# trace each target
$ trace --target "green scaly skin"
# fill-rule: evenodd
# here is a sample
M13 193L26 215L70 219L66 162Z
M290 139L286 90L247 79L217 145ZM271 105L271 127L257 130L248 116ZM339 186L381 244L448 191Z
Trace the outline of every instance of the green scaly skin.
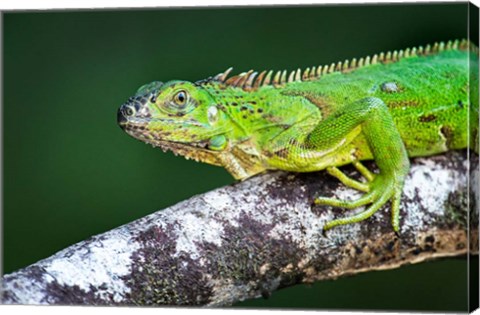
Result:
M325 170L346 185L365 193L358 200L349 201L320 197L315 200L316 204L342 207L350 209L366 206L365 210L354 215L327 222L324 230L340 225L362 221L372 215L386 203L391 201L393 231L399 231L399 206L405 178L409 170L409 157L433 155L455 149L473 147L478 151L478 74L472 76L470 84L473 107L469 101L469 59L473 67L478 67L478 50L467 41L450 41L429 46L403 50L302 71L279 72L272 78L272 73L257 73L252 71L228 78L231 69L214 77L193 83L185 81L153 82L142 87L118 110L119 125L130 135L140 140L195 160L225 167L237 179L244 179L267 170L277 169L300 172ZM349 163L353 164L366 181L360 182L346 176L338 167ZM380 173L373 174L359 161L371 159L376 162ZM466 122L471 117L470 131Z

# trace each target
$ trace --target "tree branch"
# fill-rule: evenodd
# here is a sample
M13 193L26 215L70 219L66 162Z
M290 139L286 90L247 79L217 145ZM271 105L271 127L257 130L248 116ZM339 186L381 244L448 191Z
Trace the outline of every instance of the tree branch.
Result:
M229 305L237 301L269 294L273 290L298 283L329 279L374 270L395 268L403 264L420 262L429 259L466 254L469 247L477 253L478 213L473 201L478 200L478 194L472 197L468 193L468 166L467 151L461 151L434 157L414 159L405 186L401 209L401 229L399 237L393 233L390 224L388 205L365 222L335 228L322 235L322 225L333 218L347 215L348 211L311 205L316 195L356 198L359 194L343 186L323 172L306 174L272 172L200 195L64 249L51 257L3 277L3 303L14 304L164 305L203 305L216 306ZM470 240L468 233L468 216L473 224ZM478 176L476 172L471 184L478 186ZM353 168L345 167L346 171L354 174Z

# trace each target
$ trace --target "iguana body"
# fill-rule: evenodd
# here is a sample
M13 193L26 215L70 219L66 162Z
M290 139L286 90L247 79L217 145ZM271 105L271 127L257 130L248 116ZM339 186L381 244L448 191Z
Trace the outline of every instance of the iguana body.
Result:
M119 109L118 117L121 127L135 138L196 160L225 167L236 179L243 179L269 169L309 172L325 169L348 186L366 193L357 201L346 201L329 198L317 198L316 203L353 209L366 205L365 210L355 215L329 222L324 226L325 230L337 225L361 221L371 215L388 201L392 201L392 224L395 231L399 230L399 205L405 177L409 169L409 157L431 155L454 149L465 148L476 141L469 134L478 134L474 128L479 124L472 123L469 132L467 120L478 118L478 75L469 83L469 61L478 62L478 56L470 49L468 41L456 41L379 55L301 71L277 72L273 77L271 72L256 73L252 71L228 78L229 70L214 77L194 83L184 81L154 82L144 86ZM342 173L337 167L351 162L365 178L366 182L355 181ZM370 173L359 161L374 159L379 169L379 174ZM469 84L477 98L471 100L476 106L470 106Z

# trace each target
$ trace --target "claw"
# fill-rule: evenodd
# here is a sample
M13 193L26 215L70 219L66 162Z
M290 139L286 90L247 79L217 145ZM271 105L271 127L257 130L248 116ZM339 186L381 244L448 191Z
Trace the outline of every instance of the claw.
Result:
M322 236L326 238L327 238L327 232L326 234L327 231L324 227L322 230Z

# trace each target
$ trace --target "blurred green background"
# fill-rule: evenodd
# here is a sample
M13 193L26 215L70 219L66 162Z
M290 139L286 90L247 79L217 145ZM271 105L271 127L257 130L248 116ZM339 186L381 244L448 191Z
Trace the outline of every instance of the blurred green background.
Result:
M123 133L116 123L116 110L140 85L154 80L185 79L194 81L220 72L233 65L236 73L252 69L293 69L338 61L393 49L399 49L444 40L467 37L467 3L453 4L354 6L277 7L99 11L13 12L3 14L3 80L3 225L3 265L5 274L26 266L90 236L103 232L193 196L233 182L229 174L220 168L188 161L139 142ZM467 260L456 258L404 267L398 270L377 272L307 286L303 285L278 291L267 300L259 299L235 304L242 307L322 308L327 309L467 310Z

